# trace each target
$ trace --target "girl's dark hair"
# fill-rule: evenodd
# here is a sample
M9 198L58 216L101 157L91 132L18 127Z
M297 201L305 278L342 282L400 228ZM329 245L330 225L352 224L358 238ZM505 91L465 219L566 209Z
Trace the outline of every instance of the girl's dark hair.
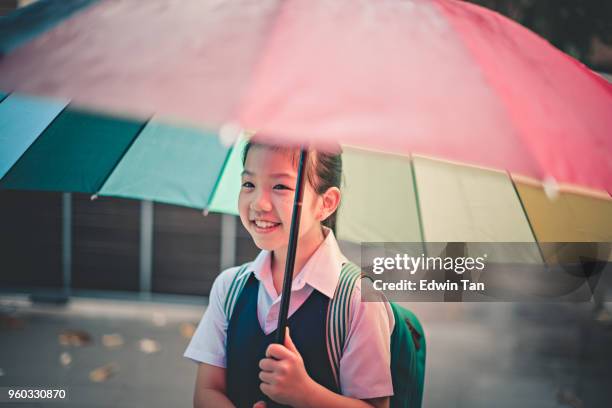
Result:
M308 159L305 167L307 180L317 194L321 195L327 191L331 187L341 188L342 166L341 149L338 145L334 152L329 152L317 150L309 150ZM244 166L246 161L247 155L251 147L258 146L265 147L277 151L285 152L291 155L293 165L297 168L299 159L299 154L300 150L296 148L275 145L251 140L245 146L243 153L242 161ZM335 235L336 231L337 209L321 223L331 229Z

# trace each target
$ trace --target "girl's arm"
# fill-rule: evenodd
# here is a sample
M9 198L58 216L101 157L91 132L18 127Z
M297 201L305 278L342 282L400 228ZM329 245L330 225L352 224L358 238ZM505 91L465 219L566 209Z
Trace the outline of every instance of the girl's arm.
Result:
M313 381L313 387L306 400L300 407L310 407L345 408L369 408L373 407L378 408L389 408L389 397L376 398L365 400L356 399L337 394L322 386Z
M198 367L194 397L194 408L218 407L223 408L234 408L234 406L226 395L226 380L225 371L227 369L204 363L200 363Z
M240 267L235 267L223 271L215 280L211 289L208 306L184 354L188 358L199 363L197 373L193 398L193 404L195 408L206 407L231 407L232 405L226 395L225 361L227 330L228 321L223 306L229 288Z
M388 407L390 397L385 397L362 400L337 394L317 383L310 377L306 371L302 357L293 342L287 329L284 345L273 344L268 347L265 358L261 360L259 365L262 371L259 376L262 382L260 386L262 392L276 402L289 405L296 408L324 407L329 408L339 407L358 408L369 408L373 406L377 408Z

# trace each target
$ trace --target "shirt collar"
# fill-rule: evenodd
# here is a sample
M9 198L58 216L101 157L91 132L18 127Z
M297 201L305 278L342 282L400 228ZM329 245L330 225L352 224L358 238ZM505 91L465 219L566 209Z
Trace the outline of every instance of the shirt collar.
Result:
M300 290L306 283L331 299L333 297L340 275L342 264L347 262L347 258L342 253L333 232L328 227L323 227L325 236L325 239L309 259L301 270L294 278L292 286L292 290ZM267 281L271 281L271 255L270 251L262 250L251 265L251 269L254 273L256 278L265 284Z

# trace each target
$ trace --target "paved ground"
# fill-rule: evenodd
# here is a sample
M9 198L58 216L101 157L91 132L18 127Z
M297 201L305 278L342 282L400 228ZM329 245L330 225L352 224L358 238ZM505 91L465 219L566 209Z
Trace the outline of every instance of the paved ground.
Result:
M409 305L420 317L427 332L428 352L425 407L612 407L612 323L594 319L591 304L524 305L505 303L451 304L418 303ZM75 300L67 307L33 305L17 298L0 297L0 387L17 386L48 386L66 388L70 401L53 403L0 403L0 407L76 407L83 408L114 407L191 407L195 365L181 357L188 341L181 333L181 323L197 323L205 306L131 301ZM83 330L91 334L93 343L80 347L61 345L57 336L67 329ZM102 383L93 383L88 376L93 369L114 362L117 371ZM123 337L124 345L108 349L102 343L102 335L116 333ZM145 337L160 344L159 352L147 354L142 351L138 342ZM68 353L73 361L65 366L60 363L62 353Z

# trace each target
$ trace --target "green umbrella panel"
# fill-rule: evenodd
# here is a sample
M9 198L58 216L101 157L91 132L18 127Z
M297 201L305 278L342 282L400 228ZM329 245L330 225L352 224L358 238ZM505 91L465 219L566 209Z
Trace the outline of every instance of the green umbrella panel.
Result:
M160 120L134 120L80 110L55 102L23 95L11 94L0 103L0 162L7 171L0 180L0 189L75 192L155 201L201 209L209 207L221 170L231 155L233 148L222 145L215 133L202 129L164 122Z
M201 209L207 207L217 183L218 177L231 149L221 144L215 134L200 129L175 126L152 120L147 124L99 191L99 195L144 199Z

